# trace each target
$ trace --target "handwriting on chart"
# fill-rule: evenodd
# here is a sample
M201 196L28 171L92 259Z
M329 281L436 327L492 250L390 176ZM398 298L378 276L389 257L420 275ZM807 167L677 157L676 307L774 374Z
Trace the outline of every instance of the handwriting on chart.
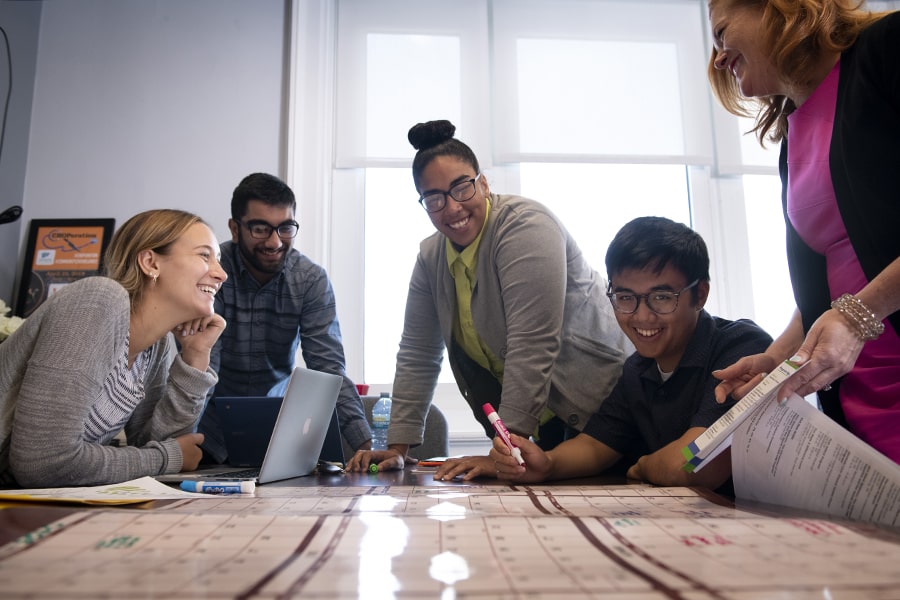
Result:
M697 509L686 509L688 510L681 511L683 516L687 518L695 518L699 519L708 518L715 518L721 516L721 513L716 511Z
M708 536L698 535L689 535L685 536L682 536L681 541L685 546L690 547L715 546L726 546L733 545L733 542L721 535Z
M54 524L46 525L22 536L15 541L20 545L31 545L63 528L65 524L59 523L52 523Z
M122 535L124 536L118 536L104 540L102 540L95 545L95 549L128 549L134 546L140 540L139 536Z
M141 486L127 485L122 485L118 486L114 486L96 490L97 493L107 495L118 496L123 495L128 496L132 496L136 494L146 494L147 490Z
M841 534L843 530L835 524L827 522L814 522L797 519L789 519L788 522L796 527L801 529L807 533L816 536Z

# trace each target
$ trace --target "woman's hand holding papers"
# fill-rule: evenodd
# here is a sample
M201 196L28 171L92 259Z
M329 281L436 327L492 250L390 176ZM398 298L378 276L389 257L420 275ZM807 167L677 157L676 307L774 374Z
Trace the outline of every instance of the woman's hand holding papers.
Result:
M715 388L716 401L721 405L730 396L736 400L740 400L751 390L770 372L778 365L780 361L764 353L744 357L728 367L712 372L712 375L722 381Z
M714 376L723 381L716 387L716 400L721 403L730 395L739 400L784 360L788 359L797 364L810 364L802 372L792 377L781 386L777 397L779 401L795 393L804 396L823 389L829 389L831 383L851 370L863 347L863 342L842 315L834 309L821 315L804 336L799 312L795 312L792 322L764 353L744 357L726 368L713 372Z

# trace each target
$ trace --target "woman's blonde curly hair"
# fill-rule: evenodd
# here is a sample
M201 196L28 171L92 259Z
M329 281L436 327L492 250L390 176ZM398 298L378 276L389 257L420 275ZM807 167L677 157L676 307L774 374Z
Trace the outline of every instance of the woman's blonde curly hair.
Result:
M888 13L873 13L862 9L863 0L708 0L709 11L714 9L728 13L735 10L748 9L761 11L760 35L763 47L769 49L769 58L782 79L802 86L815 85L812 79L820 58L824 53L840 53L854 44L861 30ZM708 77L714 94L725 109L738 116L753 117L755 112L756 124L752 130L763 147L766 141L780 142L787 133L787 117L796 107L791 99L781 94L751 99L742 96L736 80L729 71L715 69L717 52L714 47L709 60Z

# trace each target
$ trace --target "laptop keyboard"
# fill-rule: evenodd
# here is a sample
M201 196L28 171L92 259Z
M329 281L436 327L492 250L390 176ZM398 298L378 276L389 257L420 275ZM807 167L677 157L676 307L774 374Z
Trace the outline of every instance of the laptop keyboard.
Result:
M224 479L249 479L258 477L260 473L260 468L258 467L234 471L229 471L218 474L209 475L208 477L214 477Z

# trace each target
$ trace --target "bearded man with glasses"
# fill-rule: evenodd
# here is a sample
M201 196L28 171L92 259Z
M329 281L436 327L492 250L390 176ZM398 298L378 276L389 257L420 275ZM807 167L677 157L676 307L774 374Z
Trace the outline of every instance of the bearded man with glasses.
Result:
M295 219L296 202L293 190L277 177L263 173L254 173L244 178L233 192L229 224L232 240L221 244L222 265L228 275L228 286L220 289L215 298L215 311L226 319L228 326L213 350L210 363L220 379L209 396L283 396L294 365L298 344L308 369L340 375L344 379L337 402L337 412L342 436L353 449L371 448L371 433L361 400L354 385L347 374L334 293L326 270L291 246L300 226ZM203 463L224 463L227 457L224 440L213 402L208 404L197 430L205 434Z
M511 436L521 450L526 466L520 467L504 446L495 440L491 455L498 464L499 478L522 483L594 475L620 466L628 477L664 486L700 486L732 496L730 450L726 450L700 472L688 473L682 469L685 461L680 451L733 406L735 399L719 404L714 393L719 382L711 372L767 348L773 339L750 320L731 321L712 316L703 309L710 291L708 250L701 236L686 226L661 217L640 217L626 224L612 241L606 256L609 287L607 295L615 311L617 322L637 351L625 361L621 378L580 434L546 453L523 437Z

